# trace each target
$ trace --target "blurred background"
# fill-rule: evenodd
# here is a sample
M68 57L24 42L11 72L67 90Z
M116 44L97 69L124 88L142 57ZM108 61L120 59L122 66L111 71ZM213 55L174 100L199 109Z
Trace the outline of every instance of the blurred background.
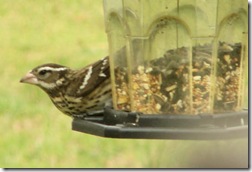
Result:
M115 139L103 138L81 133L71 130L72 119L64 115L54 107L46 94L36 87L19 83L20 78L35 66L50 62L57 63L77 69L104 57L108 54L108 45L104 25L102 0L62 0L58 1L32 0L0 0L0 77L1 81L0 88L0 136L0 167L5 168L34 167L56 167L111 168L118 167L170 168L248 168L248 139L244 139L213 141L149 140Z

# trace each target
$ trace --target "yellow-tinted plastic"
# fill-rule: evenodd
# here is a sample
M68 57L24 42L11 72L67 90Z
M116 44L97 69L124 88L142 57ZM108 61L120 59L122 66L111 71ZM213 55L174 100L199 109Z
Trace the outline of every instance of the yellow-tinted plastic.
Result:
M246 89L244 85L245 71L240 68L246 64L247 55L244 48L248 45L243 33L247 32L247 11L248 3L244 0L104 0L104 8L106 31L108 36L113 96L114 109L137 111L147 114L197 114L218 112L240 110L244 103L243 95ZM223 81L223 77L230 74L225 71L220 72L219 66L223 67L226 66L220 62L224 60L230 61L234 60L239 61L231 64L236 66L235 72L231 72L233 84L233 94L227 99L228 92L225 92L230 85ZM230 107L229 99L236 102ZM222 93L222 100L219 98Z

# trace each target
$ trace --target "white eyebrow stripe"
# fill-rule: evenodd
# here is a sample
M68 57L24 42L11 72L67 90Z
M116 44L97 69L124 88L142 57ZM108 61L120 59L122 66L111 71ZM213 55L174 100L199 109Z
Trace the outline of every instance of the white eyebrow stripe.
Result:
M65 67L56 68L48 67L42 67L37 70L41 71L44 70L57 71L63 71L68 69Z
M79 89L84 89L87 84L89 79L90 79L92 72L92 68L94 67L90 66L88 69L87 75L85 77L82 84Z

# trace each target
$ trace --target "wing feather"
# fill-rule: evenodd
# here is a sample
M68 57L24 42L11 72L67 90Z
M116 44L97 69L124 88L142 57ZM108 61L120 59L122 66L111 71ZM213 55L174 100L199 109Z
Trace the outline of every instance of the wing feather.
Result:
M110 75L109 60L108 56L104 58L93 63L94 64L89 65L84 68L74 72L70 78L74 79L73 80L73 85L68 87L68 91L67 89L69 95L78 97L82 97L86 96L95 90L95 88L99 87L99 85L103 83L105 80L110 79Z

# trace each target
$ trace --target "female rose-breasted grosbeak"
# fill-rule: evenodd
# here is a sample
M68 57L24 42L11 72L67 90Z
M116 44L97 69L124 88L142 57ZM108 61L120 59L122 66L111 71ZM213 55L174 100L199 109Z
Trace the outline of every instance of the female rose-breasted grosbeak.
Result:
M98 61L79 70L73 70L67 67L56 64L44 64L37 67L33 69L24 76L20 81L21 82L39 86L42 89L47 93L54 104L60 111L72 117L82 118L86 116L89 112L102 110L106 104L111 103L112 95L110 81L110 76L109 61L108 56Z

